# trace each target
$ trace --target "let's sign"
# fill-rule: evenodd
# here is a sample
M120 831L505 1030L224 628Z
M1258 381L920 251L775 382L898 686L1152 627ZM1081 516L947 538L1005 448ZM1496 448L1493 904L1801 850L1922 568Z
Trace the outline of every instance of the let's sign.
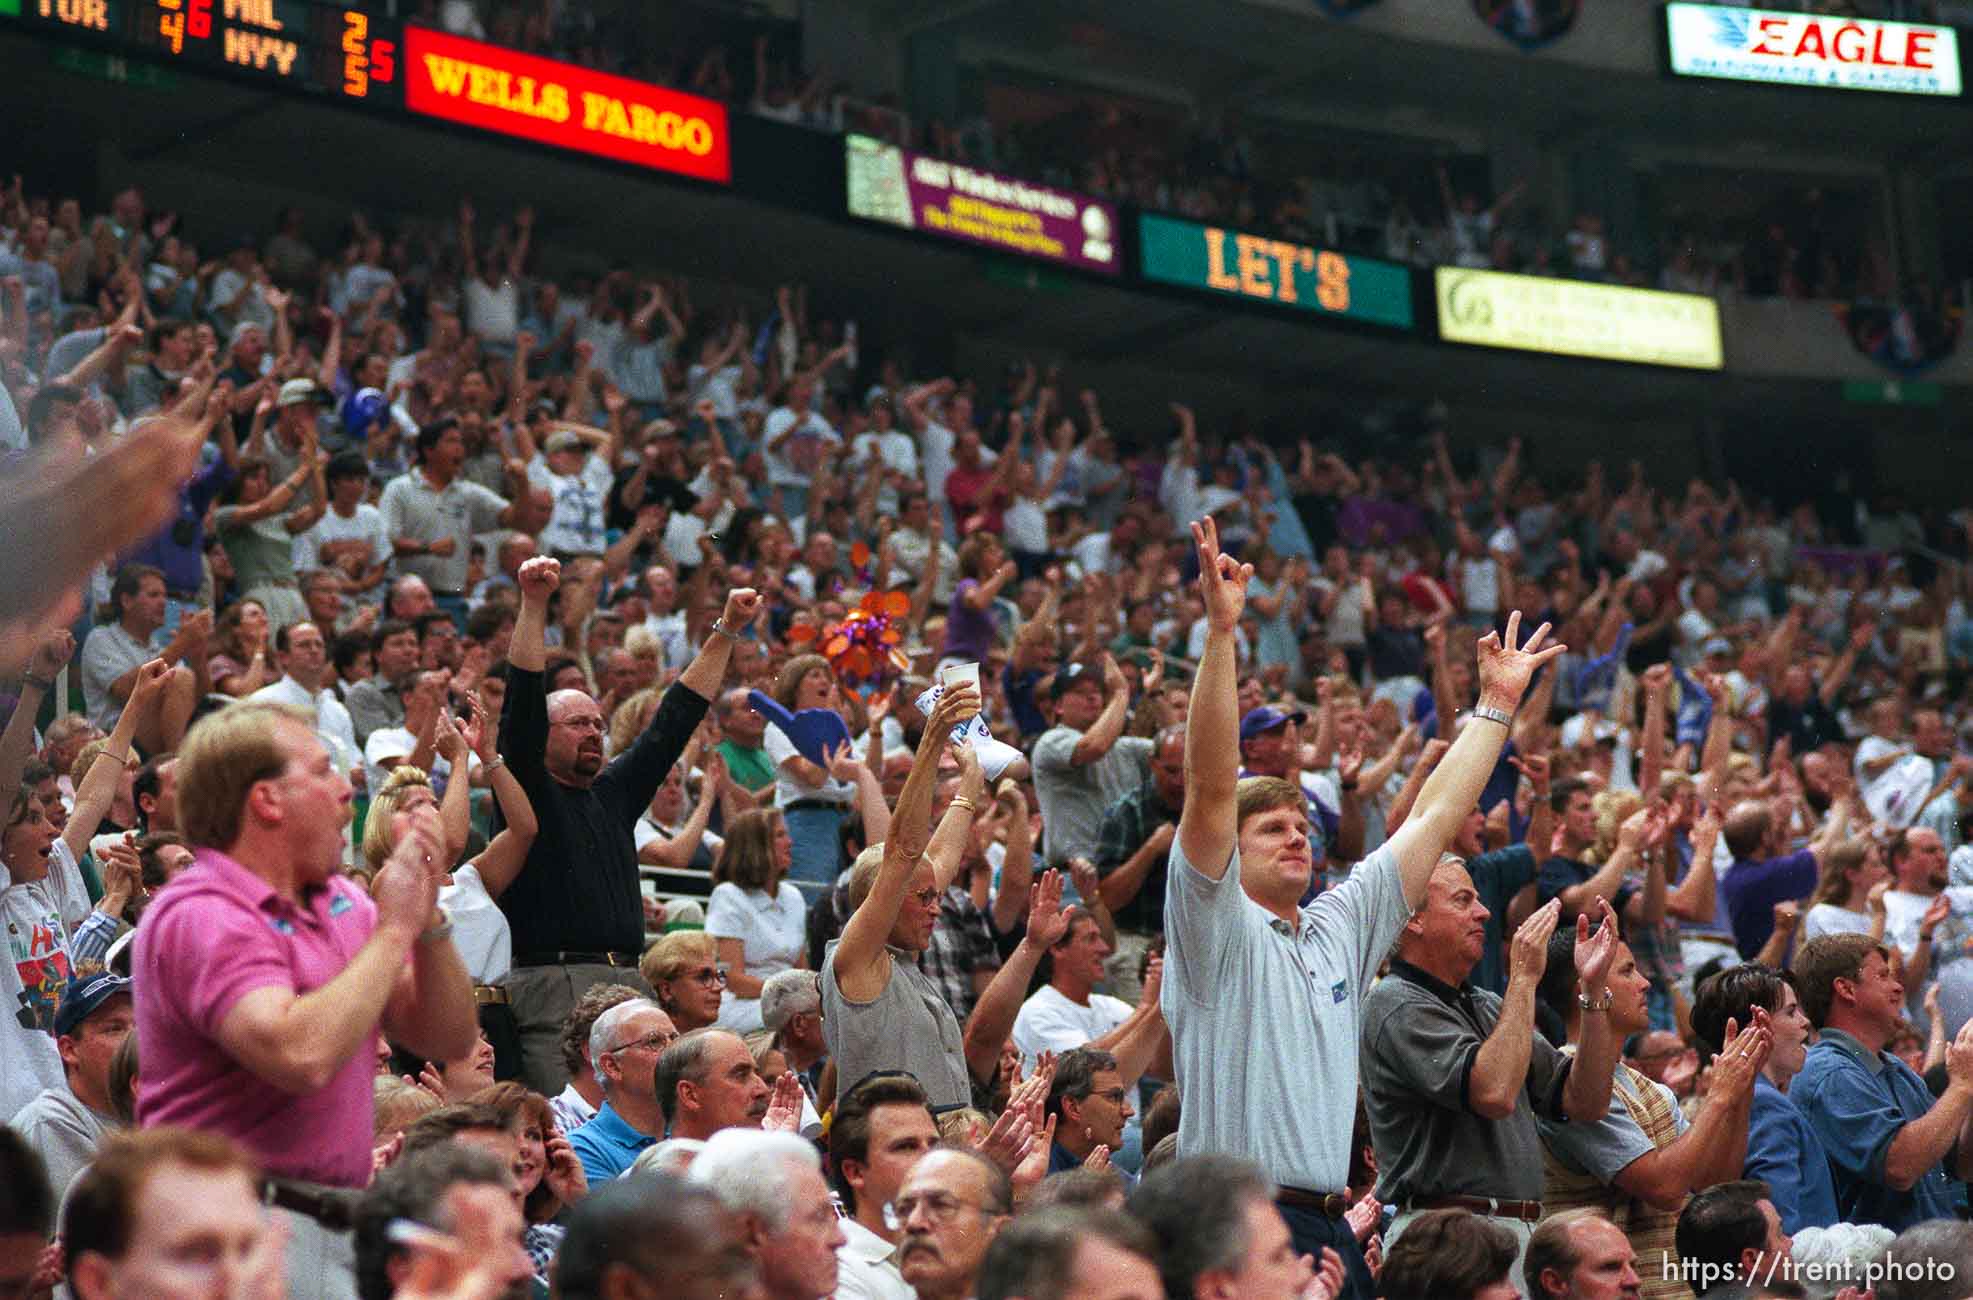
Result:
M1825 88L1953 97L1963 94L1957 34L1952 27L1672 2L1665 7L1671 71L1680 75Z

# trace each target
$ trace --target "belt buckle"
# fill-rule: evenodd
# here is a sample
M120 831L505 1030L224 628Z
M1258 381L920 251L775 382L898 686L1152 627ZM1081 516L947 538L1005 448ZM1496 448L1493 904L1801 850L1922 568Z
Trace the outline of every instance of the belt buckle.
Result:
M1332 1192L1324 1195L1321 1201L1321 1208L1325 1215L1334 1219L1339 1219L1343 1218L1347 1208L1345 1195L1341 1193Z

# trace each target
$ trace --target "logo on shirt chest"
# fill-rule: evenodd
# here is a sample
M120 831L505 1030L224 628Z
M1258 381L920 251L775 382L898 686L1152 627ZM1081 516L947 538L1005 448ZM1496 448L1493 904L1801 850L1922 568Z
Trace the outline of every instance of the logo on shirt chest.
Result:
M1349 988L1347 980L1337 980L1331 987L1330 992L1333 1004L1343 1004L1348 1000Z

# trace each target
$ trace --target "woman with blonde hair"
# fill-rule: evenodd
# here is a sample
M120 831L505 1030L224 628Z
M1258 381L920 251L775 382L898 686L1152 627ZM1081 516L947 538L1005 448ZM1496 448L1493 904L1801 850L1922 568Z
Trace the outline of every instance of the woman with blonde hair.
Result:
M761 989L769 977L804 964L807 910L801 892L786 879L792 859L793 844L781 813L773 808L743 812L730 826L712 873L714 885L707 907L705 931L715 942L719 963L727 975L717 1025L742 1034L763 1028L760 1004Z
M681 1034L714 1025L719 1017L726 977L719 967L715 941L703 931L679 931L664 936L645 952L638 969L655 993L658 1004L668 1014Z
M1842 840L1821 857L1820 875L1802 923L1801 943L1826 935L1855 933L1871 935L1873 942L1882 942L1888 917L1883 895L1896 883L1877 844L1866 837Z
M475 983L482 1029L496 1050L496 1074L510 1078L520 1066L518 1031L502 980L511 966L511 931L496 901L519 873L539 826L527 795L494 747L497 736L477 695L471 698L472 716L463 733L442 708L434 724L435 747L452 769L440 802L425 771L405 763L394 769L374 797L366 819L362 848L366 864L374 873L389 856L399 836L400 816L422 807L437 807L450 863L457 863L470 835L468 762L476 753L500 808L504 826L480 855L444 875L437 902L453 928L453 940Z

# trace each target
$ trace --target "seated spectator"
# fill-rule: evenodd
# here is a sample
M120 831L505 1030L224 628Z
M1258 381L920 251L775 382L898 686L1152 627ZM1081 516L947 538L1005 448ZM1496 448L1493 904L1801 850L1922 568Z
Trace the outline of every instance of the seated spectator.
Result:
M596 1020L610 1008L642 996L628 985L594 985L578 999L566 1018L561 1044L564 1065L570 1080L561 1093L548 1101L557 1124L564 1136L571 1136L594 1116L604 1097L590 1051L591 1034Z
M1432 1210L1413 1220L1401 1238L1388 1248L1378 1280L1381 1300L1512 1300L1519 1295L1512 1273L1521 1245L1506 1229L1464 1209Z
M726 974L718 1021L719 1027L743 1034L762 1028L761 991L766 979L801 964L804 955L806 906L802 892L787 879L794 845L780 812L770 808L743 813L730 823L712 872L713 887L706 911L706 933L715 940L720 966Z
M1529 1300L1580 1300L1597 1295L1633 1297L1639 1295L1642 1279L1636 1254L1622 1228L1590 1209L1577 1209L1560 1213L1542 1222L1529 1243L1523 1272Z
M70 1287L77 1300L183 1295L186 1261L210 1262L233 1279L264 1279L279 1271L283 1242L261 1205L259 1173L251 1157L234 1144L216 1135L163 1126L110 1139L74 1185L64 1210L62 1236Z
M1231 1156L1209 1155L1179 1159L1148 1174L1127 1202L1128 1213L1151 1231L1158 1247L1156 1261L1166 1296L1183 1300L1205 1300L1228 1291L1247 1294L1300 1295L1310 1291L1312 1258L1293 1251L1288 1225L1274 1204L1274 1189L1255 1166ZM1344 1277L1341 1258L1331 1249L1324 1248L1318 1274L1331 1295L1339 1294Z
M567 1208L579 1203L588 1193L586 1178L568 1140L556 1127L546 1099L515 1082L500 1083L473 1095L468 1104L488 1106L505 1116L509 1134L515 1139L517 1152L515 1176L527 1224L525 1245L534 1264L537 1282L544 1288L552 1283L552 1269L566 1231L557 1220Z
M1155 1296L1162 1290L1156 1265L1157 1244L1142 1224L1115 1210L1062 1207L1022 1215L997 1235L981 1263L976 1294L979 1300L1094 1300L1119 1294Z
M640 973L656 992L656 1000L682 1033L714 1025L718 1019L726 977L718 965L716 941L702 931L678 931L662 937L645 952L639 964Z
M1104 1161L1123 1149L1126 1128L1135 1114L1131 1089L1124 1081L1115 1055L1092 1047L1078 1047L1059 1056L1049 1089L1046 1111L1056 1121L1048 1168L1050 1174L1081 1167L1093 1159ZM1122 1174L1127 1184L1136 1181L1127 1171Z
M34 1297L48 1292L61 1275L61 1260L49 1250L58 1202L39 1157L19 1134L7 1128L0 1128L0 1289L6 1294Z
M812 970L796 969L779 973L765 981L761 998L763 1024L773 1035L773 1045L782 1053L788 1067L800 1077L811 1102L816 1102L821 1091L822 1074L828 1063L828 1052L822 1029L820 977Z
M411 1250L391 1228L402 1220L461 1236L469 1218L488 1226L489 1242L497 1242L505 1257L486 1260L498 1282L510 1285L531 1278L534 1268L522 1247L522 1216L508 1164L489 1152L460 1141L444 1141L404 1157L379 1174L357 1205L354 1244L360 1300L389 1300L411 1275Z
M846 1241L813 1145L791 1134L754 1132L730 1128L711 1138L693 1161L688 1181L710 1188L729 1212L740 1219L742 1239L755 1258L762 1294L769 1300L823 1300L837 1294L837 1250Z
M939 1133L921 1086L905 1074L875 1075L850 1088L835 1107L827 1138L834 1187L848 1213L842 1224L848 1240L838 1249L838 1295L846 1300L908 1300L914 1293L899 1271L900 1228L894 1224L888 1210L906 1176L921 1157L939 1144Z
M123 1125L114 1115L110 1097L110 1067L133 1022L129 980L107 973L73 981L56 1016L54 1031L64 1070L65 1088L44 1090L13 1116L8 1125L22 1135L42 1158L58 1198L92 1159L104 1136Z
M427 1090L447 1104L459 1103L495 1082L495 1053L482 1033L471 1051L463 1057L449 1061L431 1061L403 1048L393 1049L389 1066L393 1072Z
M1168 1034L1158 1001L1162 985L1162 963L1154 958L1138 1005L1133 1007L1119 999L1095 993L1113 949L1104 939L1098 922L1085 908L1070 908L1068 933L1048 951L1048 982L1027 999L1015 1021L1012 1036L1030 1070L1042 1052L1062 1053L1085 1045L1111 1054L1128 1095L1128 1110L1137 1111L1137 1082L1154 1058L1168 1046Z
M1765 1184L1754 1180L1736 1180L1719 1183L1694 1193L1680 1214L1676 1230L1677 1255L1688 1269L1705 1269L1704 1276L1742 1280L1750 1284L1775 1274L1777 1260L1783 1277L1787 1278L1790 1241Z
M755 1293L760 1281L755 1252L742 1237L741 1222L712 1191L674 1176L639 1171L595 1192L571 1213L555 1285L560 1300L619 1300L627 1296L662 1296L685 1300L724 1300Z
M760 1128L774 1091L762 1078L752 1052L742 1038L725 1030L701 1029L688 1032L666 1048L658 1061L655 1084L670 1135L703 1141L728 1128Z
M1751 1024L1756 1008L1765 1011L1775 1044L1754 1085L1744 1177L1763 1181L1767 1198L1779 1213L1783 1232L1792 1234L1806 1227L1827 1227L1840 1219L1830 1162L1815 1129L1789 1091L1806 1060L1813 1029L1797 995L1798 977L1753 962L1724 971L1702 983L1690 1014L1692 1032L1709 1056L1723 1046L1727 1023Z
M680 1036L669 1017L656 1005L640 997L613 1004L596 1017L589 1037L589 1055L603 1101L593 1118L572 1136L571 1143L592 1188L624 1172L638 1153L664 1137L667 1116L656 1091L658 1062Z
M921 1300L966 1300L978 1294L978 1277L987 1249L1014 1213L1012 1188L1005 1173L992 1160L972 1150L941 1147L918 1159L886 1210L901 1237L898 1254L900 1272Z

